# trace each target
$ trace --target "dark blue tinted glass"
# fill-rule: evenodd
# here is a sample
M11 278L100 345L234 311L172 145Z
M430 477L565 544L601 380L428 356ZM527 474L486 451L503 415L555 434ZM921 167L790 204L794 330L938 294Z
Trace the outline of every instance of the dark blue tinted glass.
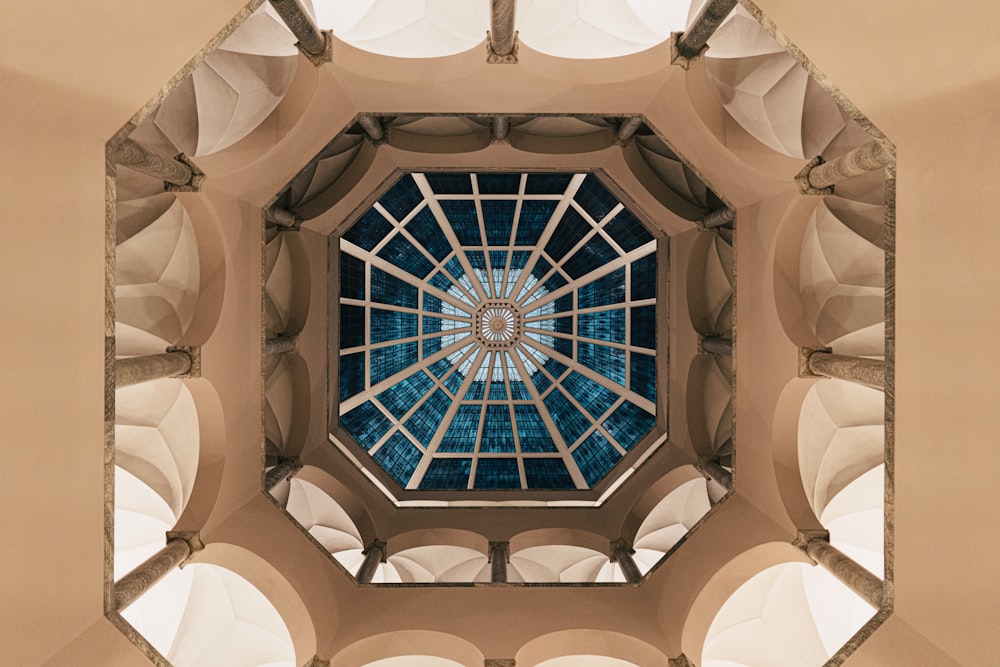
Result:
M471 471L471 458L439 458L432 460L420 483L419 489L426 490L466 489Z
M503 251L490 251L489 256L490 264L493 270L501 270L505 269L507 260L507 253Z
M376 349L370 351L371 365L371 384L375 385L402 371L417 361L418 348L416 342L412 342Z
M487 405L480 451L494 453L514 453L515 447L508 405Z
M479 192L481 195L492 194L518 194L521 177L520 174L489 174L479 173L477 177Z
M489 393L488 400L500 401L504 401L508 400L508 393L505 384L501 379L497 381L492 381L489 386Z
M427 180L435 194L441 195L460 194L473 194L471 179L469 174L426 174Z
M555 444L537 409L534 405L515 405L515 419L522 452L531 453L544 453L557 451Z
M557 387L545 398L544 402L567 446L572 445L587 429L590 424L589 420L576 408Z
M525 191L526 194L563 194L571 181L572 175L568 174L528 174Z
M623 208L606 226L605 229L618 245L627 252L631 251L653 240L652 236L635 216Z
M554 378L558 379L568 370L566 366L554 359L547 359L544 364L545 369L549 371Z
M568 207L545 247L545 252L556 262L561 261L572 248L593 228L574 208Z
M470 383L470 386L465 396L465 400L483 400L486 388L486 382L476 380Z
M564 263L563 268L573 279L577 279L605 265L620 256L618 252L599 235L595 235L568 260Z
M516 269L524 269L526 265L531 253L527 251L515 251L511 253L510 265L512 271Z
M424 292L423 301L423 310L427 312L440 313L442 312L442 300Z
M578 308L583 309L625 302L625 279L624 268L620 268L578 289Z
M430 334L440 332L442 329L442 319L437 317L432 317L424 315L422 319L422 328L424 334ZM425 306L426 304L426 296L425 298Z
M630 355L630 389L642 396L652 401L656 401L656 386L655 379L656 375L655 364L655 357L648 355L632 352Z
M478 462L474 485L476 489L516 489L521 488L520 477L518 469L517 460L513 458L480 458Z
M625 309L616 310L591 312L578 315L578 335L582 337L619 343L625 343Z
M461 245L468 245L477 246L482 245L478 216L476 212L475 202L471 200L440 201L443 212L450 223Z
M596 222L600 222L618 203L617 198L606 189L594 174L588 174L575 195L574 199Z
M444 385L454 396L458 397L464 378L461 372L457 371L447 377L444 381Z
M562 382L563 385L573 398L579 403L596 419L609 410L619 396L590 379L575 371Z
M452 367L450 363L445 359L441 359L428 367L428 370L438 379L442 378Z
M577 343L579 362L585 366L623 386L625 385L625 350L594 344L582 342Z
M539 393L542 393L552 385L551 380L540 371L537 371L531 375L531 379Z
M554 273L544 284L544 288L550 293L567 284L568 281L559 273ZM569 310L572 308L568 308L558 312L565 312L565 310Z
M632 263L630 268L631 272L631 299L635 301L652 298L656 298L656 255L653 253Z
M595 431L572 452L573 458L588 484L592 486L602 479L622 456L600 432Z
M631 309L631 345L655 350L656 340L656 323L655 306L651 305Z
M458 257L454 257L445 264L445 268L455 279L461 279L465 275L465 271Z
M392 415L399 419L433 387L433 382L428 375L420 371L401 381L377 395L378 400L387 408Z
M571 489L575 488L573 481L562 460L557 458L524 458L526 484L529 489Z
M406 217L417 205L423 201L423 197L412 176L407 174L378 201L398 222Z
M401 433L396 433L372 455L374 459L400 486L405 488L423 455L419 449Z
M488 245L497 246L505 246L509 244L512 230L516 205L516 201L504 200L485 200L481 202Z
M340 257L340 297L361 300L365 300L365 262L351 255L341 252Z
M410 308L418 308L418 290L416 286L410 284L406 281L384 272L376 267L372 267L371 272L372 276L371 295L374 302Z
M441 350L441 338L433 338L422 341L422 353L424 358L429 357Z
M480 405L461 404L454 418L448 428L437 451L442 452L451 452L470 453L474 452L477 439L481 409Z
M340 304L340 345L341 349L362 346L365 342L365 307Z
M403 338L413 337L417 335L417 315L413 313L407 313L395 311L390 311L372 308L370 312L371 319L370 326L370 339L372 343L376 343Z
M467 251L466 255L472 267L475 269L487 270L487 266L485 253L481 251Z
M392 231L392 224L376 209L372 208L361 217L348 231L344 233L343 238L358 246L370 251Z
M372 448L391 428L392 423L378 407L370 401L366 402L344 414L340 418L340 422L345 431L351 435L360 446L367 450Z
M557 353L561 354L567 358L572 359L573 357L573 343L571 339L555 337L554 341L555 341L554 349Z
M339 370L340 380L340 400L342 401L363 391L365 387L364 358L364 352L342 356L340 360L340 366Z
M378 252L378 256L401 268L416 277L421 279L425 277L433 270L434 266L411 242L401 235L396 235Z
M531 396L524 382L520 381L510 380L510 388L513 400L531 400Z
M452 401L442 390L438 389L427 399L407 421L403 424L423 446L429 446L434 434L442 423L446 412Z
M434 274L428 282L434 287L442 291L446 291L454 285L451 281L444 273L439 271Z
M405 226L406 230L429 251L431 255L440 262L451 252L451 246L429 208L425 207Z
M557 207L558 201L528 201L523 200L514 244L520 246L532 246L536 245L545 227Z
M626 449L631 449L656 425L654 416L627 400L616 409L603 423L609 434L613 437Z

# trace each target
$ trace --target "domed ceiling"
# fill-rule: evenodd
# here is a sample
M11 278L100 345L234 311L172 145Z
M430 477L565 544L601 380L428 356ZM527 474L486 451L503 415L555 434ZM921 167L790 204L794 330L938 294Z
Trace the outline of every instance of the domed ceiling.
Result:
M645 441L656 424L657 240L593 174L551 173L406 173L340 237L339 393L341 426L401 488L413 490L588 490L601 482L624 455Z

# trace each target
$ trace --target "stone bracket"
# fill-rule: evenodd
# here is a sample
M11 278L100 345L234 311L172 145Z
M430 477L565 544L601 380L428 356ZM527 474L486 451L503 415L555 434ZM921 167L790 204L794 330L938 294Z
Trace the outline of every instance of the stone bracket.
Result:
M182 185L178 185L164 181L164 190L168 192L200 192L206 177L205 173L197 167L195 163L183 153L179 153L174 159L186 165L191 171L191 180L186 184Z
M306 57L315 67L320 67L325 64L333 61L333 34L332 30L320 30L325 39L325 47L320 53L316 54L309 53L300 42L296 42L295 46L299 49L300 53Z
M817 352L832 353L832 348L816 348L800 347L798 357L798 378L825 378L826 376L812 372L809 367L809 358Z
M486 63L491 64L518 64L518 53L519 41L517 32L514 33L513 47L510 53L505 55L496 53L492 48L490 31L487 31L486 47L487 55Z
M200 534L196 531L167 531L166 536L167 543L173 540L180 540L186 542L191 552L178 566L182 568L192 559L195 553L204 549L205 545L201 539Z
M165 352L182 352L188 355L191 361L191 365L190 370L186 373L174 376L178 378L201 378L201 353L200 346L173 346L167 348Z
M810 542L817 539L829 541L829 531L822 529L814 529L804 530L800 529L796 535L792 542L792 546L799 548L802 552L806 554L814 564L817 564L808 553L807 549Z
M680 40L683 38L684 32L672 32L670 38L670 64L678 66L685 70L689 70L692 64L703 57L708 48L707 43L702 47L696 55L690 57L683 55L680 50L679 46Z
M800 193L810 195L828 195L834 193L834 187L832 186L825 188L815 188L810 184L809 175L813 168L817 167L825 162L821 156L816 156L806 164L800 172L795 176L795 180L799 186Z

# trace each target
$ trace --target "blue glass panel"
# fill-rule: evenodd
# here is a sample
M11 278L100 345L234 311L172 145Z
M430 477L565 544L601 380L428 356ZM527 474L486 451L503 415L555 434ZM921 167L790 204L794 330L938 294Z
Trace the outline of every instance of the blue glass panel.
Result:
M655 306L651 305L631 309L631 332L630 336L632 345L651 349L655 349L656 343L656 323Z
M545 247L545 252L556 262L561 261L572 248L577 245L592 228L590 224L574 209L570 206L565 212Z
M471 458L439 458L432 460L419 485L420 490L434 490L467 489L471 470Z
M563 194L571 181L572 174L540 174L528 174L525 191L526 194Z
M470 453L474 451L477 438L480 418L481 406L477 405L462 404L448 428L437 451L442 452L451 452Z
M524 382L520 381L512 381L510 383L510 389L513 400L531 400L531 396Z
M584 313L578 315L578 335L583 338L588 338L619 343L625 343L625 309Z
M524 269L531 254L529 251L513 251L511 254L510 264L511 271L518 269Z
M543 277L552 269L552 264L547 261L543 256L539 256L536 261L531 270L531 275L540 280Z
M509 400L506 387L502 380L497 381L492 381L489 386L489 393L488 400L495 400L504 401Z
M364 352L341 356L339 369L340 381L340 400L342 401L363 391L365 387L364 358Z
M558 205L558 201L529 201L523 201L516 232L514 245L521 246L533 246L537 244L540 237Z
M635 301L652 298L656 298L656 255L653 253L632 263L630 267L631 273L631 299Z
M625 277L624 268L620 268L578 289L578 308L583 309L625 302Z
M588 174L573 199L597 222L601 221L618 203L617 198L606 189L594 174Z
M552 385L551 380L541 372L537 371L531 375L531 379L539 393L543 393L546 389Z
M516 205L516 201L506 200L483 200L481 204L483 212L483 218L486 231L487 244L493 246L505 246L509 244L512 230Z
M466 255L471 265L475 269L480 269L485 271L487 268L486 257L484 252L480 251L467 251Z
M573 279L577 279L605 265L621 255L599 234L593 237L562 265L564 269Z
M422 317L422 328L424 334L430 334L442 331L442 319L437 317L431 317L426 315ZM426 296L425 298L425 307L426 305Z
M460 279L465 275L465 271L458 257L454 257L445 264L445 268L455 279Z
M470 174L425 174L427 180L435 194L442 195L457 194L473 194L471 179Z
M521 178L520 174L515 173L511 174L487 174L481 173L476 175L477 177L479 193L482 195L487 194L518 194Z
M457 397L465 377L458 370L447 377L444 381L445 386L453 395Z
M557 458L524 458L526 484L529 489L544 489L551 490L576 488L563 461Z
M453 285L452 281L442 272L439 271L434 274L428 282L431 285L444 292L447 292Z
M348 231L344 233L343 238L366 250L370 251L392 231L393 226L380 212L373 208L367 211Z
M365 344L365 307L340 304L340 320L339 324L340 336L340 348L343 349L361 346Z
M411 174L406 174L378 201L398 222L406 217L424 198Z
M584 414L579 411L568 399L563 392L556 388L545 398L544 402L567 446L572 445L587 429L591 423Z
M429 446L433 436L444 420L445 415L451 403L451 398L438 388L417 410L405 423L404 425L417 440L425 446Z
M390 311L373 308L370 313L371 318L370 325L370 342L376 343L417 336L417 314L394 311Z
M573 359L573 343L571 339L556 337L554 337L554 350L558 353L570 359Z
M422 344L422 353L424 358L429 357L438 352L442 349L441 344L441 339L436 337L431 339L424 340Z
M557 452L555 444L535 405L514 405L518 436L522 452L533 453Z
M418 290L416 286L410 284L403 280L372 266L372 275L371 296L373 301L386 304L417 309L418 305Z
M575 400L579 403L596 419L609 410L619 396L578 372L574 371L561 383Z
M425 373L420 371L399 382L377 395L378 400L387 408L392 415L399 419L433 387L433 380Z
M558 298L554 302L554 312L558 313L571 312L573 309L573 301L572 292L570 292Z
M635 446L655 425L655 417L633 403L626 400L602 423L609 433L623 447L628 450Z
M648 355L631 352L630 357L630 389L642 396L652 401L656 401L656 379L655 357Z
M377 255L418 278L424 278L433 270L434 266L411 242L401 235L396 234L378 253Z
M450 253L452 248L433 215L428 207L424 207L404 228L434 256L440 263Z
M483 400L486 388L486 384L484 381L474 380L470 385L465 397L465 400Z
M490 251L489 254L490 265L495 270L499 269L501 270L505 269L507 260L507 252L503 251Z
M480 449L481 452L500 453L515 453L515 447L509 409L508 405L487 405L483 432Z
M579 341L577 345L579 362L585 366L623 386L625 385L625 350Z
M401 433L396 433L373 454L373 458L400 486L405 488L424 454L414 444Z
M442 300L425 292L423 298L423 310L427 312L441 313L443 306Z
M478 216L476 212L475 202L471 200L440 201L443 212L450 223L461 245L468 245L477 246L482 245Z
M544 363L544 368L550 372L554 378L559 379L568 369L566 366L554 359L547 359Z
M544 288L550 293L563 286L569 282L558 272L552 275L544 284Z
M391 428L392 423L376 405L369 400L340 416L340 422L345 431L351 435L358 444L366 450L370 450Z
M479 458L477 465L474 487L478 489L521 489L520 477L518 469L517 460L513 458Z
M439 379L443 377L453 366L445 359L441 359L428 367L428 369L433 375Z
M402 371L417 362L418 347L416 342L412 342L371 350L370 354L371 366L370 371L372 385L378 384L393 375Z
M627 210L623 209L606 225L605 229L618 245L628 252L633 250L651 241L653 237L637 218Z
M601 480L611 469L622 456L600 432L595 431L572 452L573 458L588 484L592 486Z
M340 256L340 297L361 300L365 300L365 261L341 251Z

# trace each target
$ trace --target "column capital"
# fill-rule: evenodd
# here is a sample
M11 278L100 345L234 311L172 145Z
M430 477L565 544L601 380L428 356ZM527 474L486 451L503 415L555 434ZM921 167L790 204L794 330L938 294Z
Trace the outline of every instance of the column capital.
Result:
M619 558L619 554L623 552L629 555L636 553L630 542L622 537L620 537L610 541L610 547L611 553L610 560L615 563Z
M812 159L796 174L794 178L799 187L801 193L809 195L826 195L833 194L834 188L832 185L827 187L819 188L814 187L810 182L809 177L813 169L825 163L825 161L821 156L817 156Z
M181 352L187 354L191 361L190 369L185 373L175 376L181 378L196 378L201 377L202 366L201 359L201 350L200 346L171 346L166 349L166 353L177 352Z
M817 563L808 553L808 544L814 540L819 539L829 541L829 531L822 529L809 529L807 530L799 529L791 544L803 551L810 559L813 563Z
M670 64L678 66L685 70L689 70L692 64L701 58L708 48L707 43L700 48L694 55L684 55L680 45L685 33L678 31L670 34Z
M488 548L488 562L492 562L495 555L503 554L505 562L508 562L510 558L510 550L509 541L489 541Z
M201 539L199 531L166 531L166 538L167 542L176 541L182 541L187 544L190 550L190 554L179 563L177 567L183 567L190 561L194 554L205 548L205 545Z
M487 30L486 50L487 54L486 62L489 64L518 64L518 49L519 45L518 32L514 31L512 50L506 54L497 53L492 46L493 41L491 31Z
M365 547L362 553L365 555L376 552L379 554L379 562L383 563L387 562L387 555L386 550L387 546L387 542L374 537Z
M322 659L317 656L313 656L308 662L303 665L303 667L330 667L330 661Z
M812 371L809 366L809 360L812 355L822 352L825 353L832 353L832 348L818 348L800 347L798 358L798 378L819 378L826 377Z
M717 335L710 335L698 334L698 352L701 354L713 354L727 356L732 356L733 352L732 343L732 339Z
M694 663L689 660L686 655L682 653L676 658L672 658L668 659L668 667L695 667Z
M516 667L515 659L511 658L502 659L494 658L486 658L484 661L484 667Z
M324 39L324 45L322 50L315 54L308 51L301 42L296 42L295 46L299 49L300 53L304 56L317 68L325 64L333 61L333 30L320 30L319 33Z
M173 158L188 167L191 173L190 180L185 184L180 185L167 182L164 183L165 190L169 192L200 192L206 177L205 173L188 157L184 153L180 153Z

